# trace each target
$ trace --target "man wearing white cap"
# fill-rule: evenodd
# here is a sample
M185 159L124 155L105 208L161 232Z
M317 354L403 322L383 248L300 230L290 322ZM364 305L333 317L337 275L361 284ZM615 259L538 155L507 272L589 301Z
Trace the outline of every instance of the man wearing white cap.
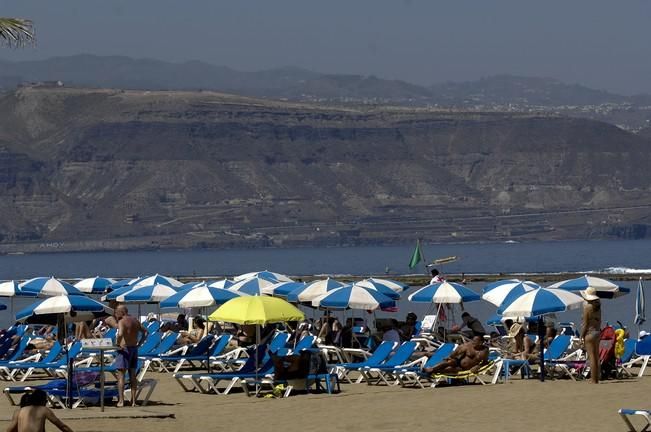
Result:
M584 305L583 314L583 320L581 332L581 336L586 350L590 367L591 383L598 383L601 375L599 356L600 335L601 327L601 303L594 287L589 287L582 292L582 296L588 302Z

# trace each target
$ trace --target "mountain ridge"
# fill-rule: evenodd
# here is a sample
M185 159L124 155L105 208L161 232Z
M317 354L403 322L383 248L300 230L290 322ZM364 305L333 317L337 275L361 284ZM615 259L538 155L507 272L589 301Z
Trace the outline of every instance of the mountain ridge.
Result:
M34 86L0 95L0 207L5 216L0 222L0 252L66 250L96 250L173 247L237 247L378 244L404 243L417 237L438 242L612 238L641 238L651 236L651 179L645 172L651 161L651 140L602 122L542 113L485 112L367 106L336 106L287 101L276 101L205 91L145 91Z

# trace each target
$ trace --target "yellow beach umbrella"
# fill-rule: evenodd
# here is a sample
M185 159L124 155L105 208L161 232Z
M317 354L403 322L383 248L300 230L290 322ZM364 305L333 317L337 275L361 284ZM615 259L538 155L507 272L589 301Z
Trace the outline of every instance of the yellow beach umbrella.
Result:
M229 300L213 312L207 319L211 321L221 321L239 324L251 324L264 325L264 324L290 321L299 321L304 318L304 314L298 308L284 300L276 297L262 296L243 296Z

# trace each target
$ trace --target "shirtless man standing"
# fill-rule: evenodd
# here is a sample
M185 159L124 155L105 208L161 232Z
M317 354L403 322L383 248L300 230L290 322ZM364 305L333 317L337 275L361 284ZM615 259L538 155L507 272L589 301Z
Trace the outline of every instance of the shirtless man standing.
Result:
M40 432L45 431L45 420L47 419L59 429L64 432L72 432L72 429L60 420L50 409L45 406L47 402L47 396L45 392L39 389L35 389L31 394L25 394L21 399L21 406L14 414L11 423L7 429L7 432Z
M455 373L463 371L468 371L477 372L488 360L489 349L484 343L483 337L479 336L475 336L471 341L460 346L447 358L440 363L430 368L424 368L423 371L428 374L449 373Z
M131 402L132 406L136 406L137 379L136 372L138 361L138 347L143 343L147 336L148 332L137 319L129 315L127 307L122 304L115 309L115 316L118 322L118 328L116 342L119 347L116 360L118 375L118 407L124 406L124 396L125 374L128 369L129 374L131 393ZM138 341L138 335L139 331L142 335Z

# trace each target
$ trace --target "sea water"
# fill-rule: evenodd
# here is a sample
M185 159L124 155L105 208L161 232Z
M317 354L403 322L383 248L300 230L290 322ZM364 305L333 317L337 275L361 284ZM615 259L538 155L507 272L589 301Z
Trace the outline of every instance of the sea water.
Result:
M54 276L65 279L91 277L98 275L114 277L133 277L158 273L173 276L205 276L217 278L266 269L290 275L365 275L388 276L424 272L423 264L411 270L408 264L415 245L395 246L266 249L178 250L119 252L60 253L0 256L0 279L25 279L38 276ZM440 267L447 274L482 274L592 272L620 273L651 273L651 240L636 240L632 241L579 241L469 244L423 244L422 248L426 261L456 255L457 260ZM631 288L632 294L618 299L603 301L604 320L613 323L618 319L628 326L632 324L634 313L634 294L638 282L622 282L621 285ZM378 317L394 316L402 321L407 312L414 311L420 316L431 311L431 305L409 303L404 295L399 304L399 312L392 314L377 312ZM495 307L483 301L464 304L465 309L484 321L495 312ZM580 312L572 311L558 315L558 319L579 322ZM0 313L0 325L6 326L12 319L9 309ZM14 301L14 311L29 304L31 300L21 298ZM456 305L448 314L458 322L462 310ZM472 282L467 286L479 293L485 284ZM373 317L363 311L357 311L356 316ZM306 309L307 316L316 316L317 312ZM151 310L152 306L143 306L143 311ZM10 305L10 299L1 299L5 304Z

